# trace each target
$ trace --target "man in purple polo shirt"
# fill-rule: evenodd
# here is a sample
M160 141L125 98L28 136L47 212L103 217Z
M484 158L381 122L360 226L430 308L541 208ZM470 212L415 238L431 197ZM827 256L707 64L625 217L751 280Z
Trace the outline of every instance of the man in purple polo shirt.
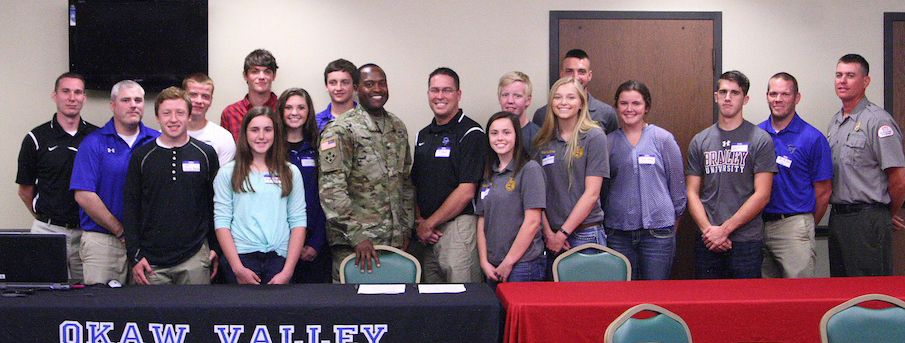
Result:
M84 284L106 283L114 279L124 284L127 279L127 264L122 225L123 195L127 169L132 150L156 138L160 133L141 124L144 106L144 90L139 84L131 80L123 80L112 87L110 107L114 117L103 127L85 137L75 157L70 187L79 206L80 225L83 231L80 249L80 254L83 262Z
M340 115L354 108L358 104L353 101L354 94L353 85L358 84L358 80L355 79L356 69L355 65L344 59L338 59L329 63L325 69L324 73L325 87L331 100L325 110L316 114L315 117L318 129L322 132L325 125Z
M831 193L831 181L833 174L831 151L827 140L821 132L800 118L795 109L801 98L796 79L788 73L780 72L770 78L766 95L771 117L758 125L770 135L774 144L778 173L774 176L770 201L766 206L762 215L764 222L764 251L762 269L762 277L806 278L815 276L816 251L815 246L815 226L825 214Z

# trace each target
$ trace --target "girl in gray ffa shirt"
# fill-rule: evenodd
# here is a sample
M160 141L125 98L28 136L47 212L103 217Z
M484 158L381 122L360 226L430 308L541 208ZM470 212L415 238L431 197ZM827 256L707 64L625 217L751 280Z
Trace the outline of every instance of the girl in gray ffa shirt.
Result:
M545 122L532 145L534 159L540 163L545 173L548 206L543 217L543 232L547 248L555 253L586 243L607 244L601 223L604 218L599 199L603 179L609 177L609 162L606 135L589 116L587 96L581 84L574 78L562 78L551 87Z
M543 251L543 244L539 230L542 211L545 207L544 174L538 163L530 159L524 144L518 118L515 114L508 112L498 112L489 119L487 126L489 151L496 152L486 154L484 174L475 210L478 216L477 231L477 244L482 271L490 282L539 281L543 279L546 261Z
M629 80L618 87L615 97L617 111L624 124L620 129L609 134L611 179L606 199L618 199L618 201L607 201L605 207L607 215L605 221L608 245L628 258L632 267L632 279L653 280L668 279L676 248L675 223L685 209L686 199L682 156L673 135L664 129L646 122L646 118L651 106L651 95L647 87L639 81Z

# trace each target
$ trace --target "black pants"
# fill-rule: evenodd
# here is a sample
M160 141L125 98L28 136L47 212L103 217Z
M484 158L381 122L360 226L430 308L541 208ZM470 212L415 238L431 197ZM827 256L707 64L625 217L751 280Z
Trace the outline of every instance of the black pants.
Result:
M877 207L854 213L831 213L829 221L829 257L831 276L835 277L844 276L887 276L892 274L893 267L892 254L892 227L891 214L886 208Z

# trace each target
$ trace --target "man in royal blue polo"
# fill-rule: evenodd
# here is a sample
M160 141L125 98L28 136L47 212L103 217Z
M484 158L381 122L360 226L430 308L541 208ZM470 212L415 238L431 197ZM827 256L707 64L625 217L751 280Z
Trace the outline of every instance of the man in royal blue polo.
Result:
M113 85L110 106L114 116L105 126L89 135L83 141L75 158L70 185L76 201L81 208L79 212L81 227L83 231L80 253L83 262L84 284L106 283L111 280L116 280L122 283L127 280L127 264L122 225L123 193L127 169L132 150L154 139L159 135L158 131L145 127L141 122L144 106L144 90L137 82L125 80Z
M781 72L774 75L769 81L766 95L771 118L757 125L771 135L774 146L778 171L773 180L771 197L762 214L764 222L764 252L762 270L762 277L814 278L816 261L815 226L825 214L831 193L831 181L833 174L831 151L827 140L821 132L800 118L795 109L801 98L796 78L787 73Z

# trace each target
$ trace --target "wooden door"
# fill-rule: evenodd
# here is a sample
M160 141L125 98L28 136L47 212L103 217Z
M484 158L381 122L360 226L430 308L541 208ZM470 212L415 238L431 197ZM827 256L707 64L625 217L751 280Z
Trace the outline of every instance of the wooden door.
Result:
M901 128L905 128L905 13L885 13L884 17L885 47L885 102L884 107L893 117ZM894 257L894 275L905 275L905 232L895 231L893 235ZM900 215L905 215L905 210L899 212Z
M713 100L714 82L721 71L721 47L720 40L721 14L717 12L700 13L678 12L551 12L551 34L551 40L556 39L555 44L551 42L551 85L558 77L559 63L567 51L577 48L587 51L594 76L587 87L593 96L613 106L616 87L630 79L636 79L646 84L652 92L652 106L646 120L673 133L686 159L689 144L694 135L714 123L716 116ZM672 279L690 279L694 277L694 238L698 233L696 226L686 211L679 225L677 239L677 250L671 275Z

